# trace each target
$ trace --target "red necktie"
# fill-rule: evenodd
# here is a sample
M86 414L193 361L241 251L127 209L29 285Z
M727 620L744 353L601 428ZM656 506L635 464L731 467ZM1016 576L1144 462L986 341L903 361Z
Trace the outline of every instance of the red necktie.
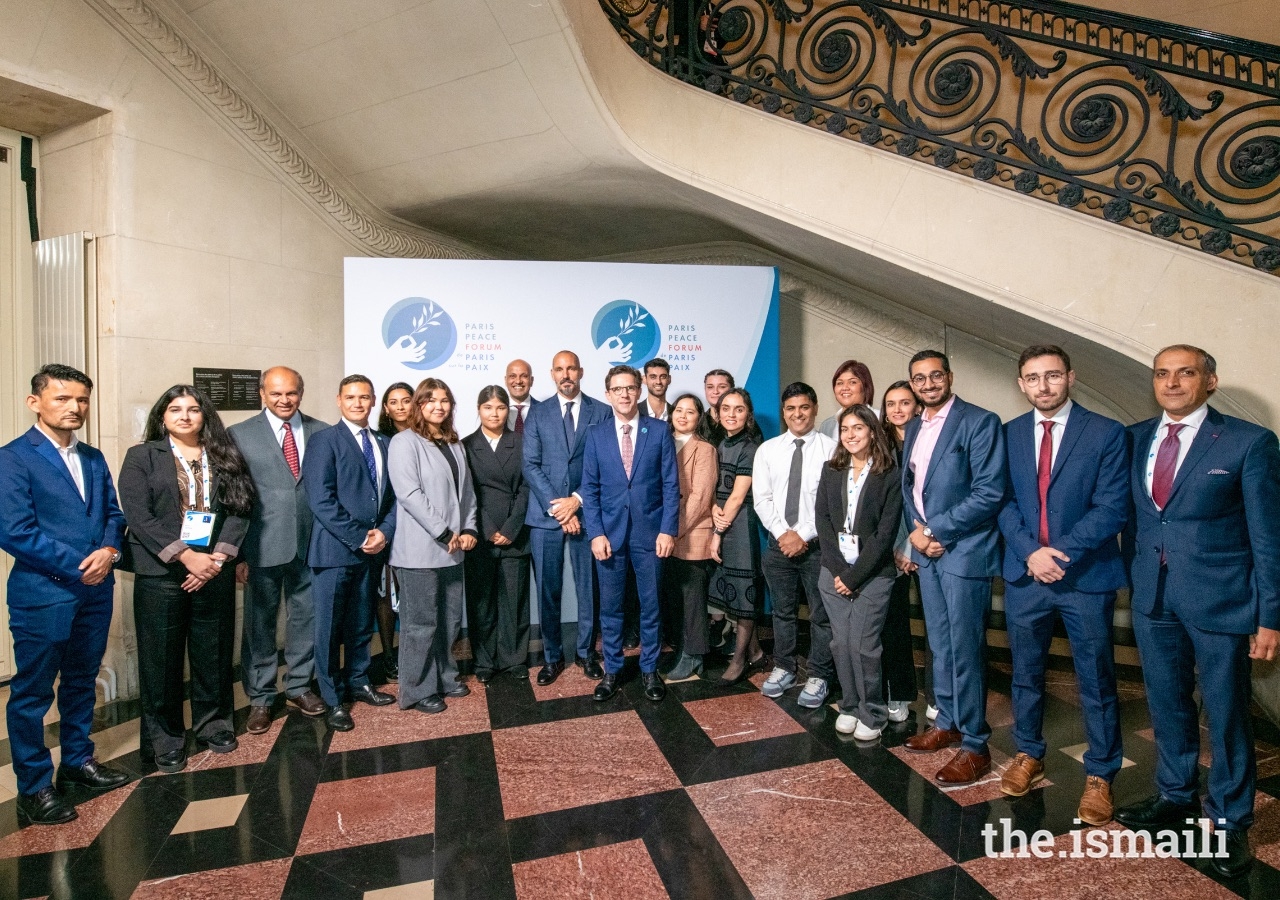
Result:
M1151 495L1157 507L1163 510L1171 494L1175 476L1180 445L1178 435L1185 425L1171 423L1167 427L1167 435L1159 447L1153 473Z
M1045 547L1050 546L1047 506L1047 498L1051 479L1052 459L1052 430L1055 423L1051 420L1046 420L1041 423L1044 429L1044 433L1040 444L1038 462L1038 490L1040 507L1039 518L1039 543Z
M517 417L514 424L514 432L518 434L522 434L524 429L523 409L523 405L517 405Z
M629 423L622 426L622 439L620 448L624 469L629 480L630 479L632 470L633 460L633 447L630 435L632 427Z
M285 460L294 478L298 478L300 474L300 460L297 446L290 423L285 422L283 426L284 432L282 447Z

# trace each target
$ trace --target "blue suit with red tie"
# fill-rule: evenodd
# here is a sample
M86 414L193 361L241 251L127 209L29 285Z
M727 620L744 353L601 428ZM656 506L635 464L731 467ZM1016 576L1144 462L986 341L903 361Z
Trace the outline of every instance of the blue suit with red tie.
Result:
M79 566L87 556L104 547L124 547L125 520L102 452L82 442L76 444L83 475L83 498L62 456L44 433L34 427L0 449L0 547L15 558L6 589L17 665L6 713L14 767L20 794L31 795L52 784L53 769L50 752L45 748L43 718L54 699L54 681L60 678L57 694L62 765L77 767L91 759L95 750L89 735L92 723L96 680L106 646L113 608L114 575L91 587L83 583Z

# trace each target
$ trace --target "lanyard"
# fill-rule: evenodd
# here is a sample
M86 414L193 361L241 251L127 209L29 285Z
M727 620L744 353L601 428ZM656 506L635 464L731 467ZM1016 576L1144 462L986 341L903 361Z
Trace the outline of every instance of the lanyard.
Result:
M188 496L187 509L192 510L196 509L196 501L197 497L194 473L190 465L171 438L170 442L171 450L186 473L188 478ZM211 507L211 476L206 451L202 446L201 455L201 461L203 496L206 507Z

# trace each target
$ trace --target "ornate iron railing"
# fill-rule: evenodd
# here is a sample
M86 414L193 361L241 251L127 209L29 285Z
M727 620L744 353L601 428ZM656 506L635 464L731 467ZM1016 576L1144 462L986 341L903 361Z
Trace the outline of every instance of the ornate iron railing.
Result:
M1148 20L1042 0L599 0L615 26L636 52L663 71L706 90L793 121L992 183L1272 272L1280 271L1280 48Z

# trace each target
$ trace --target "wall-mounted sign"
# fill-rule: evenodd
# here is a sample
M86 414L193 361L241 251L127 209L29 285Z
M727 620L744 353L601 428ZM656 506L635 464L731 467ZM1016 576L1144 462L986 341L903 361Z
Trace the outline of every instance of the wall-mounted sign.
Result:
M209 396L219 411L255 411L261 409L259 386L262 370L221 369L213 368L193 368L193 384Z

